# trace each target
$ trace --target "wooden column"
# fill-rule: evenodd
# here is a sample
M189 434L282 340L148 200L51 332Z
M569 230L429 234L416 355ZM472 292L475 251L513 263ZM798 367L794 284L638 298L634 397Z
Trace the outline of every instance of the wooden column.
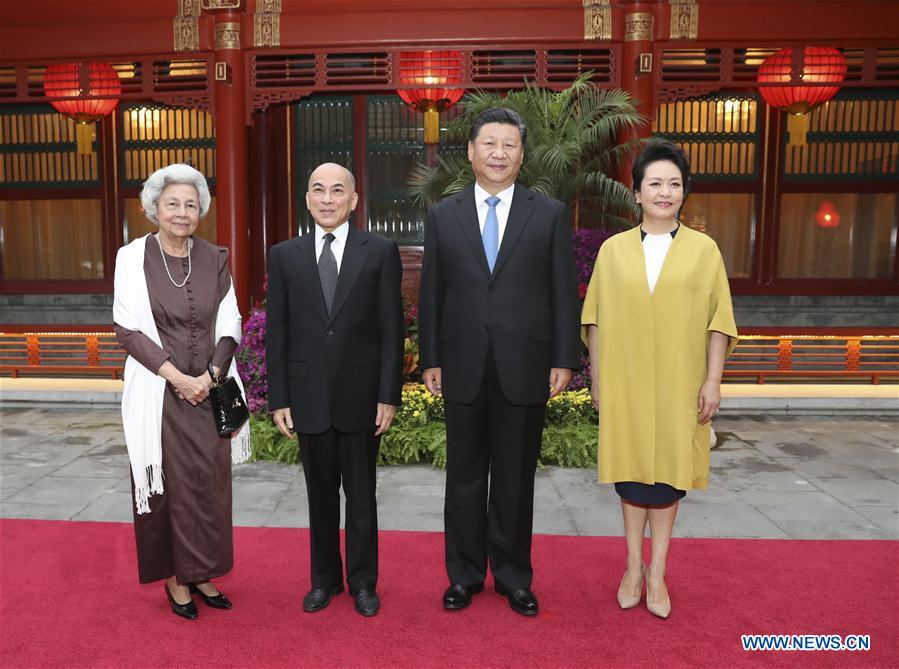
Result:
M273 227L274 179L273 158L275 137L272 131L273 110L268 109L254 112L250 132L250 149L253 168L249 177L250 186L249 199L249 243L250 299L252 303L261 302L265 296L263 289L267 267L267 251L274 242Z
M249 307L249 274L250 258L248 224L247 146L248 140L245 105L246 90L243 53L241 47L241 12L229 9L215 12L215 67L216 71L215 94L217 225L217 239L219 244L229 249L231 271L240 312L246 314Z
M651 133L651 123L654 110L655 94L652 69L659 65L652 62L653 45L658 21L654 11L654 7L667 7L637 0L623 1L623 40L622 49L622 86L634 98L638 111L647 118L646 126L622 133L621 140L650 137ZM630 174L632 161L623 161L620 178L623 183L630 184L631 180ZM644 67L651 64L650 72L641 72L641 56Z

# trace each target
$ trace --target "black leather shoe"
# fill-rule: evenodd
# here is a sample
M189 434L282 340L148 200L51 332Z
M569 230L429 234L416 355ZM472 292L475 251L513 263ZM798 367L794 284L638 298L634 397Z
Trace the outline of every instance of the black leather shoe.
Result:
M220 609L228 609L232 608L232 604L228 597L222 593L212 596L207 595L200 590L195 584L189 584L189 591L193 594L198 594L205 604L210 607Z
M443 605L446 610L457 610L465 608L469 606L473 595L482 592L484 588L483 583L470 586L466 586L459 584L453 584L443 593Z
M516 612L522 615L531 616L537 615L538 611L538 602L536 597L528 588L519 588L511 591L507 590L501 586L497 585L496 592L501 595L507 597L511 609Z
M168 587L167 583L164 583L164 588L173 613L179 616L190 620L194 620L198 618L198 611L195 604L192 600L185 604L180 604L175 601Z
M378 596L374 590L358 590L350 593L355 602L355 608L358 613L364 616L369 617L376 615L380 608L380 601Z
M316 612L325 608L330 602L332 597L343 592L344 588L343 584L339 584L334 588L329 590L318 588L314 588L308 592L303 601L303 610L306 612Z

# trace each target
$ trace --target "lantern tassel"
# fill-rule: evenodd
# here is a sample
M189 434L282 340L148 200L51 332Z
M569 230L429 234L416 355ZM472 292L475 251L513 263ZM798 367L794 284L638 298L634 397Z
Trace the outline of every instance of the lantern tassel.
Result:
M94 123L86 123L78 122L76 125L76 137L77 151L78 155L90 155L93 151L94 129Z
M789 136L788 145L793 147L806 146L806 139L809 127L809 119L808 114L788 114L787 127Z
M439 112L433 108L428 108L424 113L424 131L423 140L425 144L437 144L439 141Z

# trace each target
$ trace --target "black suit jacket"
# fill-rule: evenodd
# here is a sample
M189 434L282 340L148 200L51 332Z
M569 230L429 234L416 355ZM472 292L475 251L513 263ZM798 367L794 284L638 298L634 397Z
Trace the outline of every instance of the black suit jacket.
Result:
M327 314L318 273L314 232L272 246L269 261L266 338L269 410L290 407L295 429L300 433L319 434L332 427L342 432L375 431L376 403L400 405L403 370L403 349L404 327L400 287L402 270L398 249L393 241L356 229L351 224L341 264L331 317Z
M531 405L546 402L549 390L549 370L554 367L575 369L579 366L579 307L576 276L568 214L566 205L516 184L506 227L492 276L489 270L479 227L473 187L440 202L428 211L419 306L420 368L442 367L443 397L452 402L467 403L475 400L482 381L490 341L503 393L510 404Z

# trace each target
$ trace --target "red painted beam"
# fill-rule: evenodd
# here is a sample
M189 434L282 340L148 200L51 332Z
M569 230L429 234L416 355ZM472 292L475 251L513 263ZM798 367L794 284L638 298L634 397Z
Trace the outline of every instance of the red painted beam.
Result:
M171 52L174 44L173 19L177 11L177 3L154 0L81 0L75 1L45 0L0 0L0 60L49 59L79 57L108 57Z
M751 46L801 41L812 43L829 42L838 47L886 42L895 43L899 37L899 3L892 0L699 0L698 41L736 44ZM667 39L670 30L667 25L660 39ZM677 42L672 44L682 44L688 49L691 42Z
M344 3L329 5L324 3L299 10L286 5L281 16L281 48L312 48L342 46L437 45L441 44L490 43L495 44L584 41L584 14L581 2L569 0L532 2L496 0L484 2L462 2L446 3L450 7L439 7L437 2L396 3L372 2L348 11Z

